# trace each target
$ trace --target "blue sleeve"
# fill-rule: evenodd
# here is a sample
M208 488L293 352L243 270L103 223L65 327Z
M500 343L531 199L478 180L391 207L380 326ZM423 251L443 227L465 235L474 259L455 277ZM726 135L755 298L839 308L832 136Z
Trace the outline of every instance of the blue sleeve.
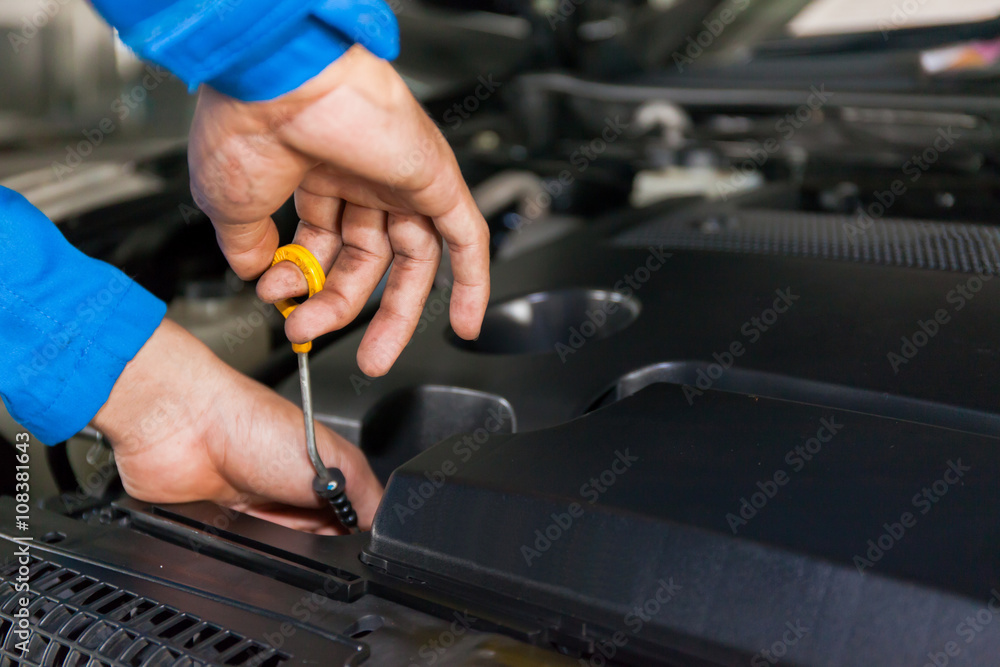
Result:
M142 58L168 68L194 91L203 82L232 97L246 101L269 100L291 91L318 74L355 43L360 43L377 56L391 60L399 54L399 33L395 17L384 0L93 0L94 7L117 29L122 40Z
M65 239L56 226L18 193L0 186L0 395L14 419L47 445L61 442L82 429L103 405L126 363L131 360L164 318L165 305L116 268L82 254Z

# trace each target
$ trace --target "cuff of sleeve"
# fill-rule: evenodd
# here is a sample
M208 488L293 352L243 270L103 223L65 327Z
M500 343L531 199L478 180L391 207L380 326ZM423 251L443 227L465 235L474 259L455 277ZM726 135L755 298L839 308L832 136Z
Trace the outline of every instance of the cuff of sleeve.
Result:
M163 319L167 306L118 269L83 254L66 240L55 225L21 195L0 186L0 302L0 393L12 417L48 445L60 442L82 429L104 404L120 374Z
M355 43L360 43L377 56L392 60L399 54L399 32L395 17L384 0L243 0L238 8L223 2L207 3L202 0L179 0L167 8L121 32L122 39L142 57L168 68L193 90L205 82L229 96L246 101L260 101L274 98L291 91L318 74Z
M129 278L121 274L131 284L102 327L95 335L95 343L88 351L84 351L76 370L67 380L63 398L50 408L44 425L38 430L32 431L40 441L49 444L61 442L80 431L91 421L107 400L126 364L132 360L161 323L166 313L166 304Z
M109 313L103 324L84 341L80 341L79 355L72 367L60 373L61 387L58 394L47 404L36 409L18 411L5 399L5 403L16 420L42 442L51 445L64 441L84 428L107 401L113 387L128 362L132 360L163 320L166 310L165 304L114 267L106 267L119 274L119 282L127 286L120 299ZM59 369L46 368L47 375Z

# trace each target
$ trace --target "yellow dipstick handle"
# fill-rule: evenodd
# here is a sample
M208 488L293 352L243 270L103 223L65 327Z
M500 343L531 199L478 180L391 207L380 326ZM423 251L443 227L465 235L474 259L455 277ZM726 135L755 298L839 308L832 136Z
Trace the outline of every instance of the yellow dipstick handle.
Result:
M278 248L274 256L271 267L282 261L289 261L299 268L306 279L309 298L323 289L325 282L325 275L320 264L313 254L305 247L295 244L290 244ZM300 305L293 299L285 299L274 304L285 319ZM301 344L292 344L293 350L297 353L308 353L312 347L311 341Z

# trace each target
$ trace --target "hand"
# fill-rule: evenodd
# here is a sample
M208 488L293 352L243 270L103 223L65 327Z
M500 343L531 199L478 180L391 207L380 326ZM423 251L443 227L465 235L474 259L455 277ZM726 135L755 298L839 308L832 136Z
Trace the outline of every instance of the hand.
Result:
M294 241L310 249L328 273L326 288L299 308L286 320L286 336L298 344L344 326L356 317L391 263L392 267L378 313L373 317L357 353L360 370L373 377L387 372L413 334L441 257L441 236L449 246L454 275L449 317L454 331L464 339L477 338L489 295L489 229L473 200L447 142L390 65L356 45L320 74L292 93L265 103L243 103L204 87L191 131L189 154L194 199L213 222L221 248L235 272L246 281L268 269L279 238L270 216L293 194L300 221ZM258 295L267 302L306 293L306 283L298 270L286 262L266 272L258 285Z
M298 529L333 533L334 512L312 492L313 470L306 452L302 410L267 388L229 367L196 339L171 320L164 320L119 377L109 398L94 419L94 425L110 440L125 489L134 498L151 502L173 503L208 500ZM324 462L345 472L347 491L363 528L369 528L383 490L360 450L320 424L316 425L317 442Z

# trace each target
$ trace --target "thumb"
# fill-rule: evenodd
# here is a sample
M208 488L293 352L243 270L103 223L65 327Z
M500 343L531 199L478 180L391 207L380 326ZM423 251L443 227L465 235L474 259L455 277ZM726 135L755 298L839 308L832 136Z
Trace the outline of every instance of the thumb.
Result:
M288 200L310 167L310 160L281 143L258 117L260 110L208 90L200 97L189 139L188 159L191 177L191 190L195 203L212 221L220 247L234 271L243 281L255 278L268 268L278 244L278 234L271 215Z
M278 247L279 239L278 231L271 217L269 216L255 222L238 224L217 222L215 218L211 218L215 230L218 243L230 266L240 279L245 281L254 279L270 267L274 254Z

